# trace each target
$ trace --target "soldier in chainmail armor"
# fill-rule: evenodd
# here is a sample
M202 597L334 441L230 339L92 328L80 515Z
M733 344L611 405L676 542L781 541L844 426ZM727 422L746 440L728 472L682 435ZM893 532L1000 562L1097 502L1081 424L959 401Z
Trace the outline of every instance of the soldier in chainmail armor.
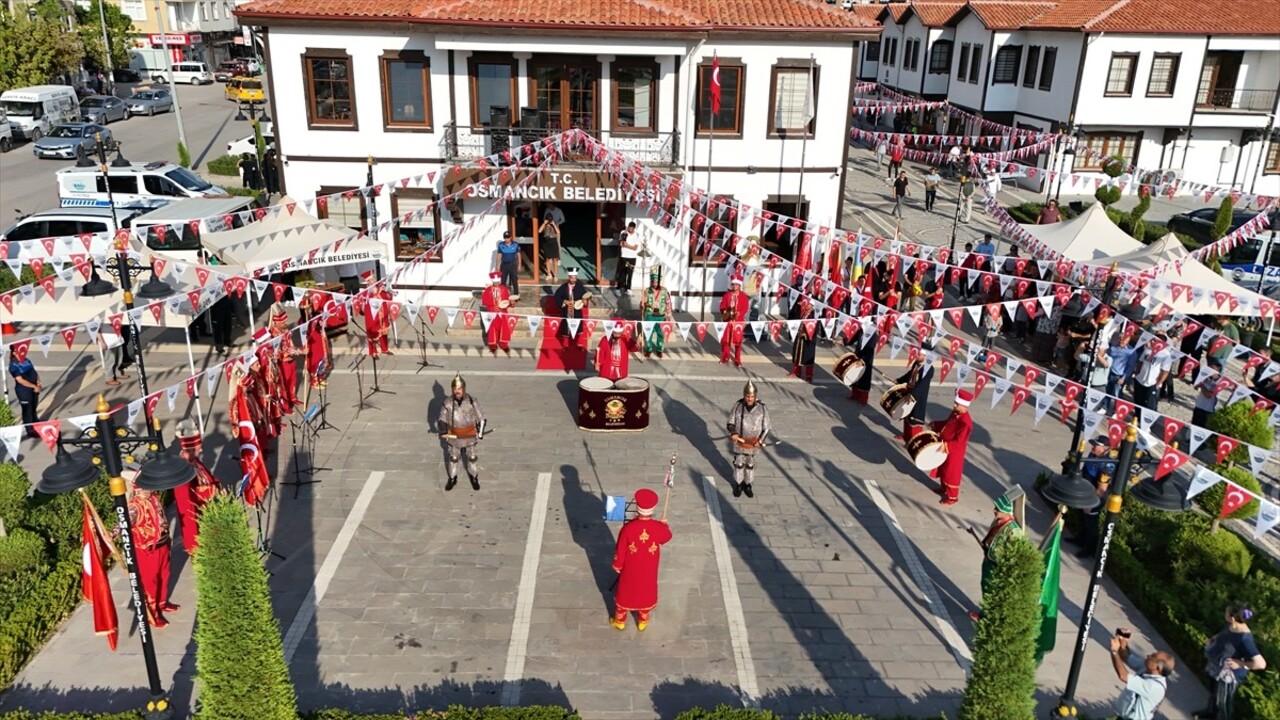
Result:
M768 410L763 402L757 401L757 390L753 382L749 381L744 385L743 398L736 402L729 414L727 424L731 444L732 464L734 469L733 484L733 495L738 498L744 493L750 498L755 497L752 487L756 459L771 428Z
M479 490L477 445L483 434L486 421L482 407L475 398L466 391L466 383L460 374L456 374L451 384L452 396L444 401L437 419L437 429L445 445L446 468L448 477L445 490L450 491L457 485L457 472L460 461L464 461L472 489Z

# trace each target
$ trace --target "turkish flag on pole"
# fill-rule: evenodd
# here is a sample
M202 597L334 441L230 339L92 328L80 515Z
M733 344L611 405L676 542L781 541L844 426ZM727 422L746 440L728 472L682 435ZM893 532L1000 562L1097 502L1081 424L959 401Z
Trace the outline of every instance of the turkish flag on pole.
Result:
M719 114L721 107L721 94L720 67L717 54L713 59L710 92L711 108L713 116Z
M83 497L83 517L82 590L84 599L93 606L94 629L96 634L106 636L110 649L116 651L118 639L118 619L105 569L105 557L109 551L107 541L100 530L87 497Z

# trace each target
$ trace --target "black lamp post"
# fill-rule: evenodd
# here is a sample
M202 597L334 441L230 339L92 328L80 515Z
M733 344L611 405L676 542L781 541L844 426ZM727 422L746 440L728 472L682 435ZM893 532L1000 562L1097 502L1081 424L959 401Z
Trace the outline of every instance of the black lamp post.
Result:
M117 428L105 398L98 397L96 424L79 439L59 439L57 447L55 463L44 471L36 490L46 494L63 494L80 490L98 479L104 469L108 478L121 540L121 548L129 578L130 592L147 672L150 696L144 711L144 720L166 720L171 717L170 703L161 681L136 556L134 536L127 503L122 449L131 453L144 446L152 457L142 464L136 482L138 488L159 493L194 480L195 471L186 461L167 451L157 421L149 424L150 434L138 435L125 428ZM85 448L94 454L91 460L70 455L65 446Z
M961 208L961 201L964 183L967 181L967 169L961 172L960 181L957 191L953 215L953 222L950 237L950 252L954 255L956 248L956 242L958 225Z
M1093 572L1087 592L1082 616L1065 689L1053 714L1057 717L1077 717L1075 695L1091 628L1106 562L1127 489L1131 483L1138 430L1137 418L1133 418L1128 425L1120 447L1117 469L1106 496L1106 513ZM1186 509L1186 491L1175 484L1172 474L1158 481L1151 477L1135 483L1132 493L1139 501L1153 508L1166 511L1178 511ZM1087 510L1097 506L1100 501L1090 484L1077 474L1056 477L1045 491L1045 497L1069 508Z
M265 109L254 103L243 103L238 106L236 121L249 121L254 129L254 146L260 179L265 178L265 170L263 166L263 149L258 141L261 134L260 127L260 122L271 122L271 118L266 113ZM247 110L248 118L244 115Z

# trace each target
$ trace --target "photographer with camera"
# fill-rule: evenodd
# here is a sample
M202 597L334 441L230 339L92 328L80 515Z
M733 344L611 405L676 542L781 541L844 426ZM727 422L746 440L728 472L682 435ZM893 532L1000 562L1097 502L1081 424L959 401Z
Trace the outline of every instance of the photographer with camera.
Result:
M1166 694L1168 678L1174 671L1175 660L1168 652L1156 651L1148 655L1140 662L1130 657L1129 643L1131 632L1121 627L1110 640L1110 655L1112 664L1118 678L1125 686L1116 703L1117 720L1152 720L1156 709L1163 700Z

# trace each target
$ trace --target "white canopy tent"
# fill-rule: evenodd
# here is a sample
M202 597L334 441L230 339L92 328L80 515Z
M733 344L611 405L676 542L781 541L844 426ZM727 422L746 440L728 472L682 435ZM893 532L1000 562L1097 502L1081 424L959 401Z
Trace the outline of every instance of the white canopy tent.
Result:
M1266 298L1235 283L1193 258L1174 234L1170 233L1151 245L1105 259L1116 264L1120 271L1137 273L1159 266L1165 267L1156 277L1162 280L1198 289L1192 292L1183 292L1175 299L1171 290L1166 288L1152 290L1152 298L1167 304L1179 313L1239 316L1258 315L1257 300ZM1228 293L1238 298L1247 298L1255 302L1240 302L1233 308L1230 302L1219 307L1214 297L1215 291ZM1177 261L1182 261L1181 272L1175 267Z
M1096 264L1112 256L1133 252L1146 247L1119 228L1107 215L1102 203L1094 203L1080 215L1072 219L1045 225L1019 225L1022 229L1056 252L1068 259Z
M228 267L228 272L250 275L258 271L276 272L282 260L290 260L289 270L315 268L335 265L376 261L386 256L384 244L369 238L355 238L351 229L316 217L295 206L292 212L283 209L276 215L234 230L206 234L202 239L202 245ZM336 252L330 247L341 240L341 245ZM307 258L312 251L317 251L313 258Z

